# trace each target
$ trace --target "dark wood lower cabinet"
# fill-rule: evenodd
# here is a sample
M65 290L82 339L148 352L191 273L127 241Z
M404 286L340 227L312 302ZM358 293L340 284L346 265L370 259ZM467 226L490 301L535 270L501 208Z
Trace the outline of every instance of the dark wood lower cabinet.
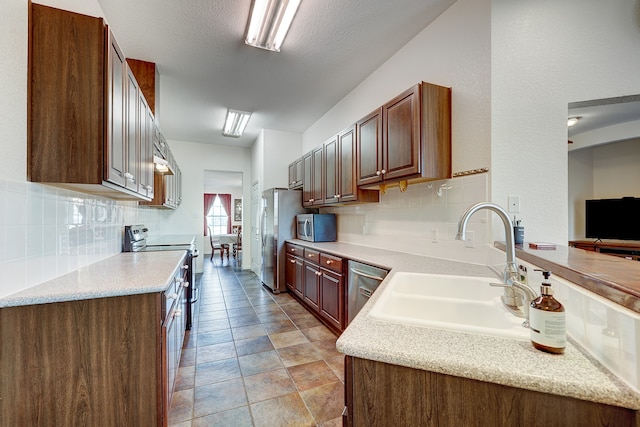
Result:
M314 264L304 261L304 302L310 306L314 311L318 312L320 301L320 270L318 266Z
M303 298L304 287L304 265L302 259L293 255L287 253L286 256L285 281L287 288L299 298Z
M168 400L166 393L170 390L166 370L176 370L170 364L180 357L179 351L184 333L183 322L177 318L169 325L163 322L164 301L161 293L144 294L5 308L0 309L0 427L27 426L167 426ZM172 353L166 354L167 339L171 341Z
M336 329L340 331L344 329L344 300L345 302L343 277L344 276L321 269L320 286L320 292L321 296L320 300L319 311L322 318Z
M347 356L345 366L345 399L347 410L344 419L344 426L439 426L574 426L578 427L599 426L638 426L638 412L634 410L506 386Z
M285 280L287 288L296 299L322 322L335 332L340 333L344 330L346 317L345 304L345 289L343 269L347 264L342 258L290 243L285 244L286 257Z

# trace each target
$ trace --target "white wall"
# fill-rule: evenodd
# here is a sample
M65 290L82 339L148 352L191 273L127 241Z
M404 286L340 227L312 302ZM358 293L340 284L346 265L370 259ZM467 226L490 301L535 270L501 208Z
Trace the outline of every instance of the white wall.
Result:
M143 223L160 233L169 232L164 228L174 212L141 207L135 202L117 201L26 181L26 141L28 0L4 0L0 17L0 116L0 203L0 268L4 273L0 281L0 296L16 292L121 252L124 224ZM102 12L96 0L41 0L40 3L94 16L102 16Z
M231 222L232 226L242 225L242 221L234 221L234 202L236 199L243 200L243 187L235 187L213 186L204 186L203 191L209 194L231 194ZM210 249L209 247L204 249Z
M600 145L583 149L570 151L568 156L569 168L569 239L585 239L585 199L618 198L629 196L640 197L640 139L635 139Z
M492 0L491 67L492 174L491 193L494 202L506 204L508 195L520 195L526 240L550 241L565 245L568 237L568 168L566 119L568 103L572 102L637 94L640 87L640 55L638 55L640 8L636 0L616 0L610 1L588 0L536 1Z
M296 159L302 156L302 135L298 133L267 129L262 129L252 147L252 182L259 181L261 190L272 188L288 188L288 165Z
M0 151L2 155L0 162L0 177L24 181L26 177L26 106L27 98L26 94L27 74L27 24L28 4L26 0L9 0L3 2L0 17L0 45L0 113Z
M387 61L308 129L303 133L303 151L307 152L335 134L418 82L424 81L452 88L452 131L453 171L456 172L490 166L490 122L491 118L490 97L490 0L459 0Z
M251 176L251 150L246 148L178 141L169 141L170 148L182 170L182 184L183 200L181 205L169 219L166 225L173 233L196 233L200 253L210 252L209 242L204 237L204 170L212 170L234 172L239 172L243 173L243 187L242 192L244 200L250 200L250 181L244 178ZM246 238L243 242L243 254L250 253L251 243ZM243 230L250 229L250 219L247 215L243 215ZM201 271L206 257L202 256L197 259L197 272ZM243 268L250 268L250 258L243 255L242 260Z
M569 239L572 240L585 238L585 200L593 198L594 181L593 178L593 151L588 149L569 152L568 163L568 185L569 193L568 197Z
M640 197L640 138L637 139L602 145L593 148L594 170L594 196L597 198L616 198L628 196Z
M457 172L489 166L491 150L490 121L490 0L459 0L453 5L316 122L303 134L304 152L320 145L323 141L411 86L421 81L452 87L452 127L453 171ZM474 251L466 251L464 242L454 241L458 220L465 208L474 203L488 199L489 175L483 174L462 178L412 185L403 194L396 188L389 189L378 204L322 209L338 214L338 239L342 241L418 254L469 259ZM486 224L486 215L475 214L470 225L476 242L488 242L489 235ZM440 185L450 188L437 195Z

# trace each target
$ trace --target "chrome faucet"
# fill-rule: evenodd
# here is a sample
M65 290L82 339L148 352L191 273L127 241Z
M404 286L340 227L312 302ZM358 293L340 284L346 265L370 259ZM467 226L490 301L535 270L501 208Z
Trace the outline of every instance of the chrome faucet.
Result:
M503 276L503 283L490 285L504 287L504 294L501 299L504 305L509 311L515 315L526 319L523 325L528 327L529 313L529 303L537 297L535 291L528 285L518 281L518 269L516 263L513 226L506 211L498 205L488 202L482 202L469 207L462 215L459 221L456 240L465 240L466 230L467 224L470 216L479 210L484 209L492 211L498 215L504 224L506 239L506 253L507 261Z

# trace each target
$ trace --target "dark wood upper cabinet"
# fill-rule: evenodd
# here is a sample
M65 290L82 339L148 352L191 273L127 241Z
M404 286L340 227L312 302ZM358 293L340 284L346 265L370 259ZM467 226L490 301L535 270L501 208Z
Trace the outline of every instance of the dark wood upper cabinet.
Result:
M337 143L336 168L336 186L338 198L340 202L352 202L358 200L357 187L355 179L356 141L356 132L355 125L353 125L338 134L336 139Z
M312 173L313 177L312 184L312 193L313 205L322 205L324 201L323 194L324 196L323 153L323 146L315 148L312 152Z
M312 160L312 153L310 152L305 154L302 158L303 168L303 206L311 206L313 202L312 197L312 183L313 179Z
M140 89L144 96L153 115L155 116L159 115L157 111L159 102L159 73L155 63L151 62L128 58L125 60L137 79Z
M125 58L114 37L110 35L108 40L107 73L107 118L106 123L107 133L105 179L117 185L125 187L126 183L126 157L125 153L126 143L125 127L126 119L126 88L125 83L126 67Z
M358 185L364 185L377 183L382 180L381 171L384 169L382 151L382 108L379 108L374 111L356 123L357 135L356 145L357 149L357 160L356 164L357 182Z
M126 157L126 166L125 170L126 188L138 193L138 185L140 177L140 169L139 165L140 153L140 133L139 126L140 122L139 111L139 90L137 81L131 70L126 66L126 81L126 129L125 137Z
M339 170L338 165L338 139L336 135L324 143L323 152L323 159L322 163L324 170L324 203L326 204L337 203L340 199L339 178L338 174Z
M356 160L357 156L356 137L356 125L352 125L345 129L329 140L324 145L324 156L325 188L324 205L343 203L366 202L379 202L379 192L375 190L358 189L356 181Z
M289 164L289 184L288 189L301 189L303 186L303 181L304 177L303 173L303 158L300 158Z
M405 188L408 183L451 178L451 89L423 82L410 88L364 118L356 124L358 153L357 170L357 184L365 188L383 188L388 185L397 184Z
M30 181L44 183L119 199L148 200L148 188L140 189L140 171L145 170L140 160L150 158L142 153L140 144L138 84L133 74L127 71L126 60L115 39L102 19L79 14L46 6L30 3L28 82L27 174Z
M324 200L324 184L323 179L324 175L323 166L323 146L320 146L303 156L303 172L304 176L303 185L303 206L308 207L322 205Z
M418 174L420 170L420 85L416 85L382 106L382 126L383 132L382 145L383 167L380 173L383 179L401 178Z

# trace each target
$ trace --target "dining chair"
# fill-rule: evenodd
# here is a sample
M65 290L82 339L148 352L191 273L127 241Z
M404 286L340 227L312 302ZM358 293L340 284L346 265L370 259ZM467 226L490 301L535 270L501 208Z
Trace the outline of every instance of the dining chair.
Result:
M211 248L212 250L210 259L213 260L214 255L215 251L219 250L220 252L221 260L223 260L223 256L226 248L228 255L228 245L225 245L220 242L220 240L215 237L212 232L211 227L208 227L208 231L210 239Z
M237 230L237 242L233 244L233 258L237 257L238 253L238 252L242 250L242 231L240 225Z

